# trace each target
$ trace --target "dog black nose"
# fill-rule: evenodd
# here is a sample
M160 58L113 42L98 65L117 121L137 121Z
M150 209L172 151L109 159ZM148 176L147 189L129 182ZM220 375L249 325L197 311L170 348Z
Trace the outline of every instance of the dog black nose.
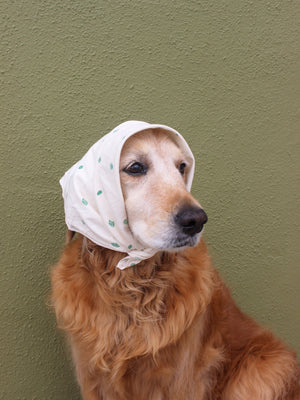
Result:
M175 216L175 222L181 229L185 234L192 236L199 232L203 229L203 225L207 222L207 216L203 209L198 207L185 207L178 212Z

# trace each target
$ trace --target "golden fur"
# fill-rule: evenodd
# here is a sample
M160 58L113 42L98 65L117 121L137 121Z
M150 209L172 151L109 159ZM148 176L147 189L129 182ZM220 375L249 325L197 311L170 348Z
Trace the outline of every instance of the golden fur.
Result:
M154 257L124 271L119 270L115 266L124 255L98 246L80 235L72 242L72 234L68 233L66 246L58 263L52 270L52 299L59 327L65 331L70 339L78 379L84 400L299 400L299 371L295 355L278 339L240 311L232 299L228 290L213 267L203 239L194 247L187 247L179 251L159 251ZM189 198L188 193L183 193L183 197ZM127 190L123 185L124 197Z

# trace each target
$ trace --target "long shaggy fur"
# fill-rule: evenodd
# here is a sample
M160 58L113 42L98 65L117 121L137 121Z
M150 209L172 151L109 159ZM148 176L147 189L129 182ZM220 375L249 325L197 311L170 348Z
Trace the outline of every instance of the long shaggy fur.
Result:
M295 354L286 348L283 343L240 311L232 300L229 292L212 266L203 239L197 246L175 253L159 252L152 258L124 271L114 268L123 254L99 247L80 235L73 242L69 233L67 244L59 262L52 270L52 299L59 325L69 336L78 379L85 400L263 400L299 400L299 371Z

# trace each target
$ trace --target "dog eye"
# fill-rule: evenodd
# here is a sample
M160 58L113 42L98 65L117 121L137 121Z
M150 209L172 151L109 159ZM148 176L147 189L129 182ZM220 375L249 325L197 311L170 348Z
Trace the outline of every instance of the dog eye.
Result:
M179 171L183 176L185 171L186 166L186 162L185 164L184 162L180 164L179 167Z
M139 162L136 162L132 164L124 169L123 171L130 175L136 175L134 176L145 175L147 172L147 166Z

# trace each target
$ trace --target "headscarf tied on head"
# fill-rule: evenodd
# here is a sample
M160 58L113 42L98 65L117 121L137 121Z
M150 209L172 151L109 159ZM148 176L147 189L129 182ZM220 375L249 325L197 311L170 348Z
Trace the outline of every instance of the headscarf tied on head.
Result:
M125 257L121 259L117 266L121 270L137 264L141 261L152 257L159 249L145 248L134 237L129 228L125 206L120 182L119 167L120 156L122 148L127 139L139 132L149 129L161 128L174 135L174 139L177 144L192 161L192 166L187 177L187 190L191 189L194 171L194 157L188 145L182 136L175 130L165 125L151 124L140 121L127 121L118 126L94 144L83 157L83 158L70 168L60 180L63 193L66 224L70 230L80 233L91 240L97 245L120 252L127 253Z

